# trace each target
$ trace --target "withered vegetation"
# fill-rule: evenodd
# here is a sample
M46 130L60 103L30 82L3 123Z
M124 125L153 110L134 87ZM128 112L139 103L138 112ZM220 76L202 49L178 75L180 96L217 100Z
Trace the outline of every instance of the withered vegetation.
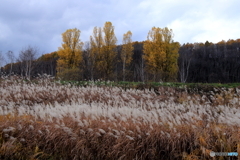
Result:
M152 89L142 86L141 90L134 88L125 89L118 87L114 87L90 85L84 87L69 85L62 85L47 79L40 79L34 82L27 82L16 78L1 79L0 88L0 159L97 159L106 159L110 160L121 159L154 159L158 160L173 159L210 159L210 152L236 152L239 144L240 129L239 88L229 89L217 88L207 91L199 90L191 93L187 88L179 89L171 87L156 87Z

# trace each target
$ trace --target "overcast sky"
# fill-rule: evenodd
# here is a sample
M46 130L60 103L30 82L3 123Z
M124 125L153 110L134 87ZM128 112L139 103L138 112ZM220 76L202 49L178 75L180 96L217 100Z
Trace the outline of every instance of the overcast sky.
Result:
M81 39L83 42L88 41L94 26L102 27L106 21L111 21L115 29L115 33L118 40L118 44L122 44L122 35L130 29L133 34L132 41L141 41L146 40L148 31L154 26L163 28L166 27L173 29L174 37L174 41L180 42L181 44L189 42L204 42L207 40L215 43L224 40L240 38L240 0L149 0L20 0L1 0L0 11L0 51L4 53L11 49L17 56L21 49L29 45L38 47L41 53L49 53L57 50L62 41L61 34L71 28L77 28L81 30Z

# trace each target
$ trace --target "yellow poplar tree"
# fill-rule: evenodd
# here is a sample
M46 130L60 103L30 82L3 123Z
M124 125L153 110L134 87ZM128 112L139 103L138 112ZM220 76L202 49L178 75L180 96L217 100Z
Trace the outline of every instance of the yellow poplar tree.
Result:
M101 27L97 28L99 27L94 27L93 31L93 35L91 36L90 37L90 42L91 48L90 53L91 69L91 78L93 81L93 76L94 68L96 68L98 60L100 56L103 44L102 30Z
M99 62L101 70L103 71L104 77L105 80L109 79L113 71L114 67L114 61L116 57L116 45L117 39L114 32L114 27L113 27L111 22L106 22L103 28L104 37L103 40L103 44L100 57L100 61Z
M168 80L175 81L177 78L178 69L178 65L177 61L179 56L178 51L179 53L180 44L177 42L173 42L169 44L167 44L166 57L167 55L164 71L163 69L164 73L164 79L162 79L166 81Z
M125 69L127 65L128 66L131 62L132 60L133 50L132 39L132 35L131 31L129 31L123 35L123 40L122 44L123 42L122 48L121 59L123 62L123 81L125 81L125 71L126 73Z
M79 72L79 66L82 60L82 48L83 44L80 39L80 30L79 30L76 28L72 29L69 29L62 33L62 38L63 42L61 47L58 48L58 54L59 58L57 62L57 67L58 75L59 77L63 76L67 74L66 72L75 72L74 74L78 74L76 72ZM71 76L75 76L77 75L73 75Z
M178 42L174 42L173 39L173 33L172 29L169 29L166 27L162 29L162 34L164 39L165 45L166 59L164 69L163 67L164 76L163 80L167 81L168 80L176 80L178 71L178 65L177 63L179 55L178 52L179 52L180 44Z
M144 42L144 53L143 57L145 61L147 70L154 75L154 82L156 79L157 74L160 74L163 70L163 65L166 58L166 55L164 51L164 44L161 32L161 28L159 28L153 27L152 30L150 30L147 37L147 41Z
M177 73L177 68L178 70L177 63L178 55L179 43L177 43L173 42L173 34L171 28L170 31L167 27L162 29L160 28L153 27L152 30L149 31L148 35L147 40L144 44L144 55L143 57L146 63L147 69L150 73L154 75L154 82L158 79L165 81L168 80L172 80L177 77L175 77Z

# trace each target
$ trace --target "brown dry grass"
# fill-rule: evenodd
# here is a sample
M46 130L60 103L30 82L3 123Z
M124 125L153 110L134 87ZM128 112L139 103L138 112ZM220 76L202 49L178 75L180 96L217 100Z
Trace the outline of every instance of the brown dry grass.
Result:
M59 85L55 83L44 81L37 84L27 83L12 81L2 81L0 84L1 91L0 98L1 115L0 116L0 159L95 159L107 159L111 160L120 159L160 159L164 160L169 159L212 159L209 155L210 151L223 152L232 152L237 151L237 146L239 143L239 125L228 122L228 117L226 117L226 123L222 123L221 119L217 119L223 113L220 108L217 113L214 107L222 106L232 108L239 110L238 103L238 95L232 91L223 91L219 93L211 93L212 97L204 93L196 93L180 92L176 89L163 87L159 88L160 95L157 95L152 91L145 89L141 91L129 89L125 91L120 89L108 87L103 87L89 86L85 88ZM34 113L36 105L41 105L44 114L47 114L47 107L54 108L61 106L63 110L68 106L62 117L47 115L40 115L40 113ZM212 110L201 112L201 116L193 115L191 119L179 116L188 112L196 105L207 107L209 104ZM185 110L181 109L172 109L162 114L153 106L163 103L159 106L164 109L164 105L171 107L177 106L186 108ZM121 109L125 106L138 109L125 114L117 109ZM79 113L73 110L84 104L90 107ZM103 110L95 111L97 114L89 110L97 105ZM108 116L111 108L116 108L116 113ZM20 113L19 107L27 108L25 114ZM172 118L167 115L175 113L176 117ZM143 116L137 112L139 108L141 112L144 112ZM144 114L149 115L153 117L144 117ZM220 96L224 100L219 100Z
M198 128L194 129L188 125L176 126L173 131L166 126L161 126L155 125L152 130L149 126L139 124L137 128L129 119L126 123L122 123L118 126L122 126L123 130L119 131L119 128L115 126L110 122L105 119L105 123L101 123L104 119L101 121L91 121L91 124L87 126L80 126L70 118L63 119L64 126L57 125L53 122L53 123L37 121L32 117L26 116L18 117L9 115L8 117L1 116L1 126L0 130L2 131L10 126L16 129L6 132L5 130L1 135L1 146L0 151L1 155L1 159L32 159L30 158L42 159L127 159L210 159L209 154L211 150L216 151L233 152L236 148L238 138L237 127L230 128L214 124L208 128L204 128L203 124L201 121L197 124L193 124ZM224 133L219 133L216 129L217 128ZM87 116L84 120L88 120Z

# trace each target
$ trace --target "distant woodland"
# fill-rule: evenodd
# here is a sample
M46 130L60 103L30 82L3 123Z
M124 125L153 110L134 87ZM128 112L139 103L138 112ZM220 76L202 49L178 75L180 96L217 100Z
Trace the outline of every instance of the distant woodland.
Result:
M117 40L114 32L114 28L110 22L106 22L104 27L95 27L93 33L90 37L90 41L85 43L81 42L80 37L80 30L76 29L70 29L62 34L63 44L54 52L45 54L37 58L38 50L36 47L29 46L19 52L17 59L11 51L5 54L9 63L0 69L0 73L7 75L15 74L31 79L38 76L38 74L47 74L65 80L95 80L128 81L150 82L154 81L161 82L182 82L186 83L190 82L213 83L227 83L240 82L240 39L235 40L221 41L215 44L207 41L204 43L188 43L180 45L179 43L173 41L173 33L171 29L166 28L158 28L154 27L150 30L146 41L140 42L132 42L131 38L132 34L130 30L123 35L122 45L117 45ZM0 59L1 62L1 54Z

